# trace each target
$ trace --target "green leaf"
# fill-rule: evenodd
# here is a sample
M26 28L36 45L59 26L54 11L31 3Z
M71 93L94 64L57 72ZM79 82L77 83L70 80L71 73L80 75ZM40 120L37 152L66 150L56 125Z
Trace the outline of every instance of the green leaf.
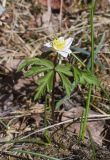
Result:
M34 97L34 100L36 100L40 98L41 98L41 95L42 97L46 90L46 84L45 83L43 84L42 85L37 87L36 93Z
M52 69L54 66L52 62L48 60L44 59L34 58L29 58L25 60L19 65L19 66L17 70L18 71L20 71L27 66L32 65L30 66L35 65L40 66L44 66L50 69Z
M69 70L71 70L71 66L69 65L58 64L55 69L56 71L56 72L65 74L67 76L73 76L72 72Z
M38 85L36 92L38 93L36 93L34 98L35 100L41 98L39 97L43 96L44 92L45 94L46 88L49 93L52 89L53 83L53 71L51 71L48 73L40 79L39 79L37 83L38 83L39 87Z
M63 86L65 89L68 96L70 96L71 92L71 89L72 85L68 78L62 73L59 73L60 76L63 84Z
M98 54L103 46L105 38L105 32L104 32L100 41L95 51L95 56Z
M25 73L25 77L29 77L40 73L43 72L48 71L48 68L47 68L43 66L35 66L37 67L32 67L30 70Z
M47 82L47 91L50 92L52 91L53 85L54 72L51 72L51 76L49 78Z
M84 71L82 75L82 76L86 83L87 82L89 84L95 85L99 85L99 81L95 75L90 71Z
M40 59L38 60L37 61L37 65L41 65L46 67L50 69L53 69L54 67L53 63L49 60L45 59Z
M88 70L84 71L82 71L74 67L74 78L75 84L79 84L78 83L83 85L88 83L89 84L95 85L99 85L99 82L97 78L92 72Z
M38 60L38 58L28 58L22 62L18 67L17 71L20 71L25 67L31 64L32 66L32 64L36 64L36 63Z
M90 56L90 52L87 51L82 48L74 47L76 46L72 46L69 48L73 51L76 51L85 55Z
M77 83L78 82L80 81L81 73L76 67L72 68L74 69L74 79Z
M95 63L101 66L102 67L103 67L103 63L102 65L101 62L97 57L97 55L100 51L103 45L105 38L105 33L103 33L102 37L95 51L94 52L94 57ZM88 70L90 68L91 64L91 59L89 59L87 66Z
M59 100L56 104L55 108L56 110L60 108L61 105L65 103L65 101L69 100L71 98L69 96L65 96L65 97Z

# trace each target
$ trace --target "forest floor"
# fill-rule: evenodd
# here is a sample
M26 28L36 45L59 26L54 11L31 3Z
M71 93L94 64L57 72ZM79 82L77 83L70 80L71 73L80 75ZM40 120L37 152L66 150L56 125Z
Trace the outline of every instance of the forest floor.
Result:
M41 160L50 159L42 156L45 155L61 160L110 160L110 6L104 3L98 4L96 10L94 17L94 25L95 49L103 37L103 42L100 51L97 56L99 64L95 64L95 73L101 81L103 87L103 91L99 88L94 88L92 95L91 107L89 115L94 118L89 120L87 127L87 133L84 141L79 141L78 136L80 125L79 121L73 121L76 119L78 120L81 116L85 106L85 97L88 89L85 87L75 89L71 95L71 98L64 101L60 109L56 113L56 120L53 126L51 122L50 113L47 109L47 120L49 128L47 130L44 120L44 114L45 110L44 99L40 101L34 101L34 92L36 88L35 77L29 78L24 78L23 72L16 72L19 65L25 58L29 57L38 56L42 54L44 44L53 40L54 36L74 37L73 45L79 48L82 48L89 52L91 48L89 17L89 12L87 4L79 4L79 2L70 2L63 4L63 7L56 1L50 6L46 4L46 0L40 0L40 3L36 0L7 0L5 8L0 5L0 160ZM60 85L56 90L56 96L60 99L64 97L64 93ZM31 154L31 152L43 154L37 157ZM82 60L84 61L88 58L85 55L81 55ZM23 151L31 151L27 153L17 152L17 150ZM61 124L62 120L66 123ZM78 51L75 51L78 56Z

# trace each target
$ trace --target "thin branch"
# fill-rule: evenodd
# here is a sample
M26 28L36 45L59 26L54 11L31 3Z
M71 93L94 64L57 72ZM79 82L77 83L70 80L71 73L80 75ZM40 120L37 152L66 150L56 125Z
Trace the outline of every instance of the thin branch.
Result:
M71 117L71 119L57 123L43 128L35 131L19 139L24 139L29 137L39 132L42 132L48 129L53 128L57 126L58 126L69 123L75 122L80 123L81 118L76 118L72 119ZM88 117L89 120L87 121L97 121L101 120L110 119L110 115L94 115L95 119L93 119L93 116ZM96 117L101 117L99 119Z

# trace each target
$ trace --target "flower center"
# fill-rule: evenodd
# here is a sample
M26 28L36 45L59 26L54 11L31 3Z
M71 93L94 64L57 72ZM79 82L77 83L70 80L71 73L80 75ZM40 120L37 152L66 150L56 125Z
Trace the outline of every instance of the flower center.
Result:
M54 39L53 44L53 48L57 50L63 50L65 46L66 42L66 40Z

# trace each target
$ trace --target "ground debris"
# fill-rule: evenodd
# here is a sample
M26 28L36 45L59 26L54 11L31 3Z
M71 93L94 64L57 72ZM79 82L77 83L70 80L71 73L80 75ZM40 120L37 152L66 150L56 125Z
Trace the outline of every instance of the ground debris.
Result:
M89 132L87 133L85 142L79 141L78 136L80 127L80 123L75 121L70 124L60 125L45 131L34 134L26 139L22 138L40 129L45 128L47 124L51 126L52 122L50 116L51 109L47 107L47 113L48 121L44 122L45 103L44 96L37 104L34 100L34 92L37 86L36 83L38 77L24 78L24 77L22 72L17 72L18 65L26 58L41 55L41 49L44 43L50 41L55 37L62 35L66 37L70 36L74 38L73 43L76 47L85 49L90 55L90 29L88 23L88 18L87 1L85 0L74 1L70 0L63 0L63 5L61 6L60 0L53 0L49 9L49 4L47 4L47 0L18 0L10 1L6 0L6 7L2 7L2 1L0 4L0 150L1 160L20 160L24 159L31 160L39 160L43 158L36 158L29 154L18 154L12 151L14 148L22 150L28 150L41 153L55 157L57 157L61 160L89 160L93 159L93 149L90 142ZM94 21L94 26L95 48L97 47L103 34L105 34L105 38L100 51L97 55L97 59L99 63L95 63L95 71L102 84L103 90L99 89L94 89L92 97L92 102L89 116L96 115L103 115L110 114L110 102L106 95L110 95L110 44L110 15L109 8L110 2L106 0L101 0L97 6ZM99 120L88 122L88 128L91 134L95 148L96 156L96 160L110 160L110 154L109 150L110 146L110 119L104 120ZM66 120L70 120L79 119L82 115L85 105L85 97L87 90L79 87L73 91L71 98L66 101L60 106L60 110L56 111L56 124ZM58 100L64 98L65 94L61 86L55 86L56 97ZM88 61L88 57L75 51L78 56L84 61Z

